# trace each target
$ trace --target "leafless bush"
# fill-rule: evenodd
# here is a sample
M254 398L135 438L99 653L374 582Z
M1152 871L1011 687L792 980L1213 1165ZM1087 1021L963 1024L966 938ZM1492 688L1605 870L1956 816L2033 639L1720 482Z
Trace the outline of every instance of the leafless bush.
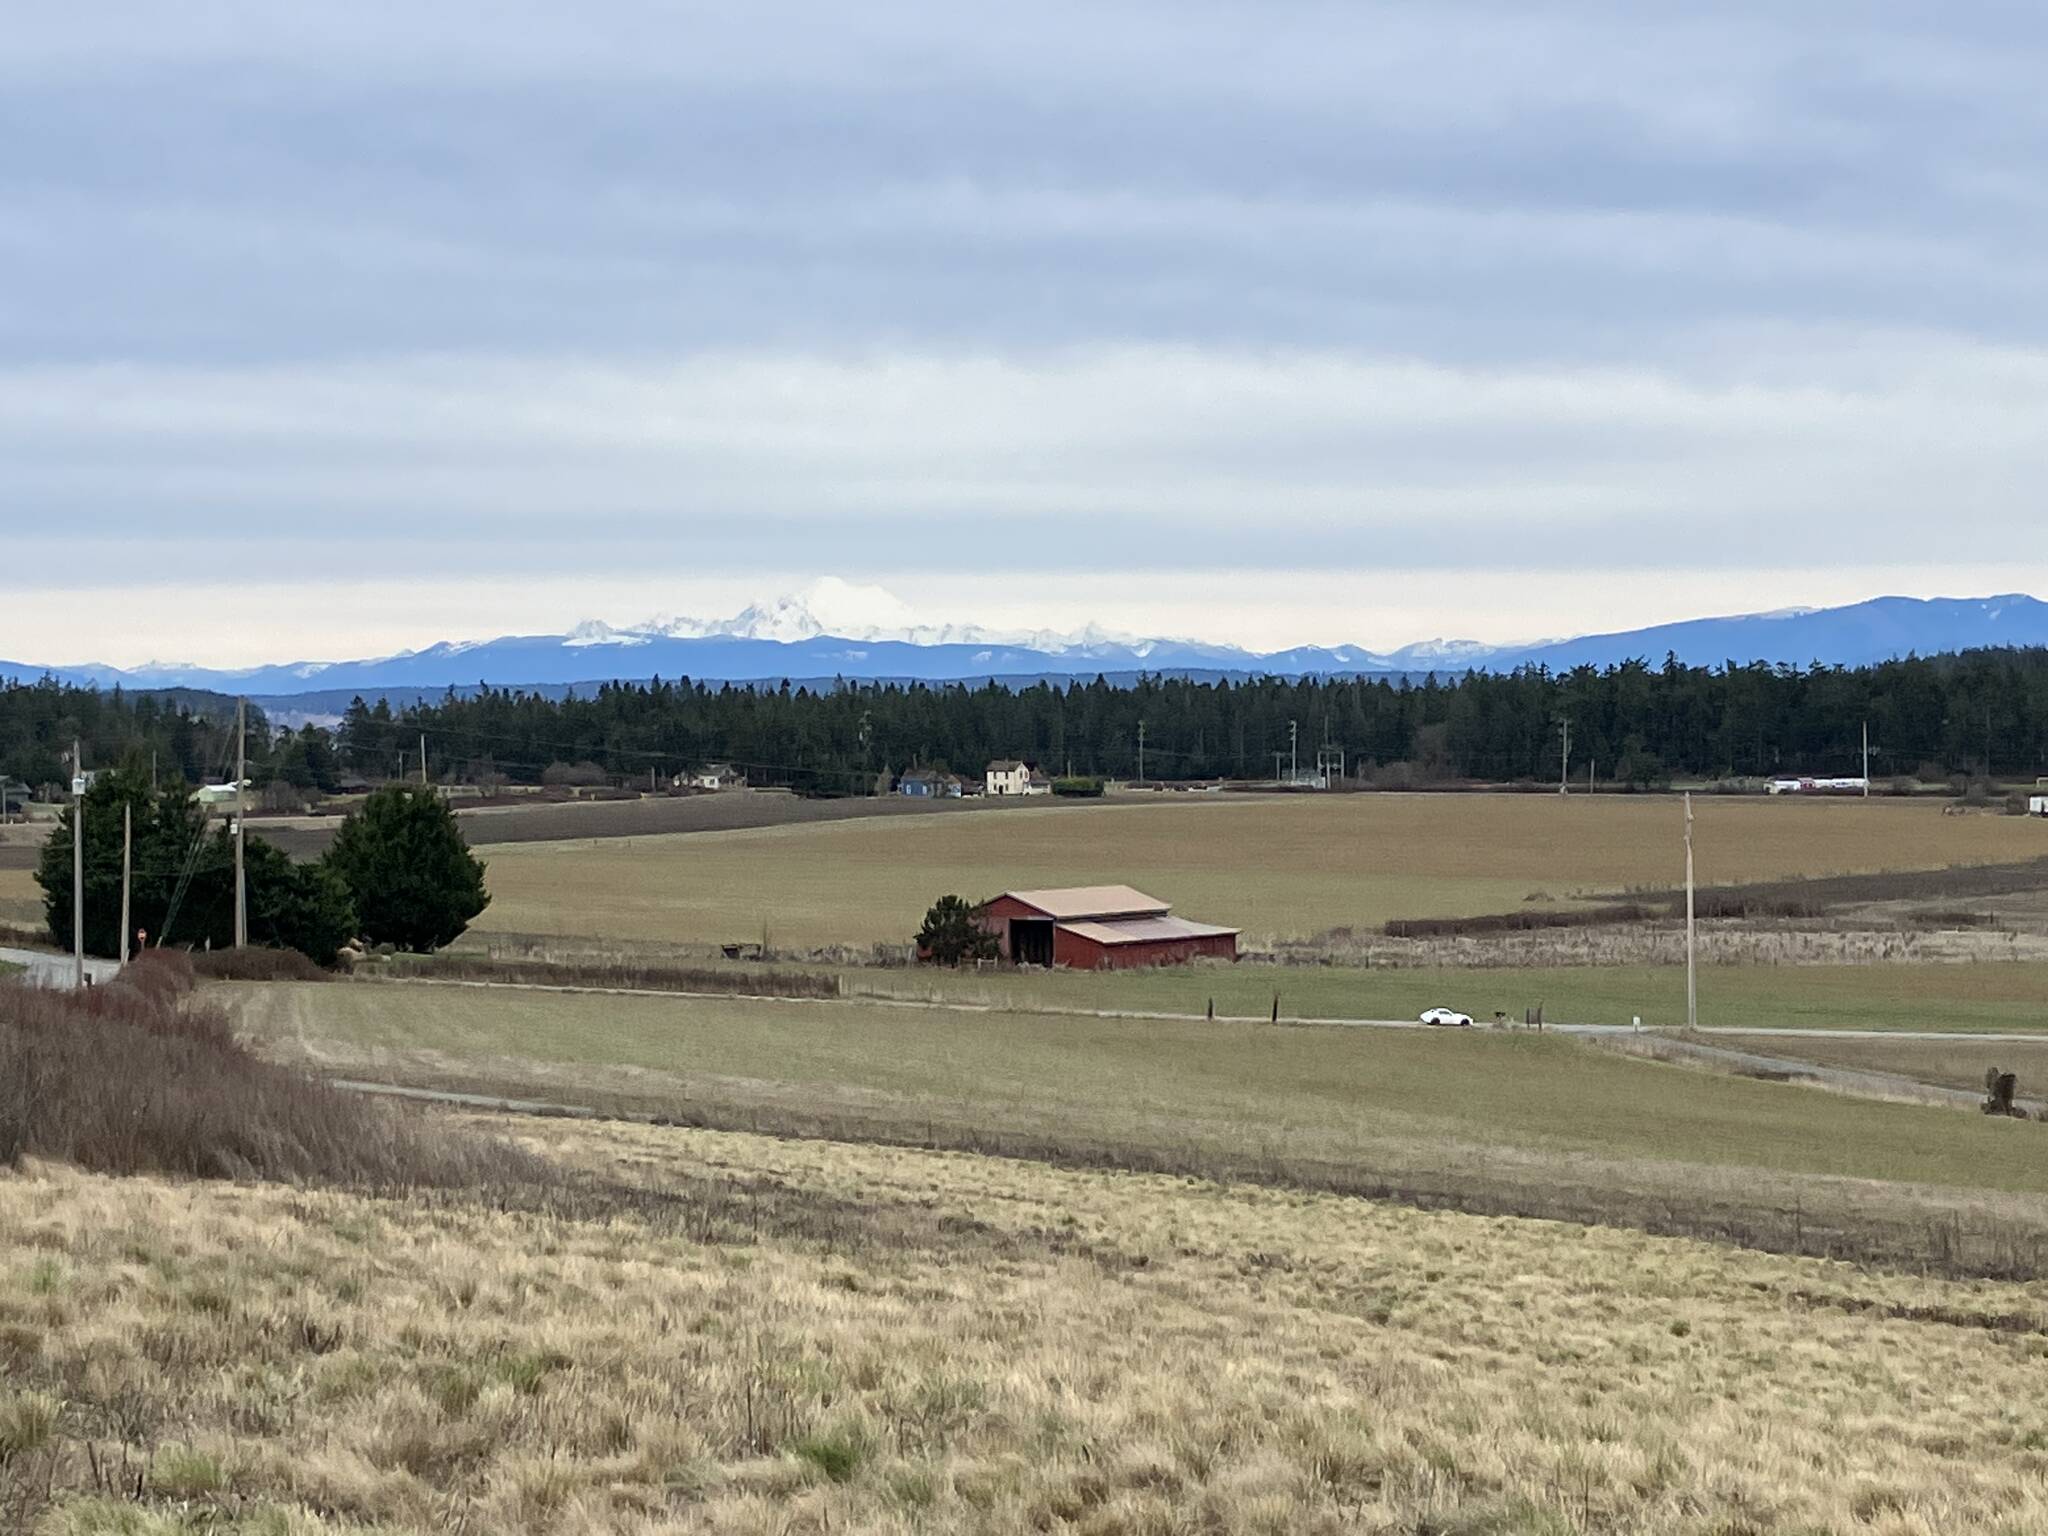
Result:
M1649 921L1666 914L1641 904L1630 903L1572 910L1530 910L1465 917L1397 919L1386 922L1382 932L1389 938L1422 938L1561 928L1602 926Z
M619 959L509 961L488 956L445 952L410 963L394 974L454 980L496 981L532 985L811 998L838 997L840 985L835 975L784 969L694 967Z
M1736 888L1720 890L1710 888L1696 893L1695 914L1702 919L1814 918L1823 915L1827 909L1825 901L1795 891L1769 892Z
M257 809L265 814L295 815L304 813L308 804L308 798L304 790L281 780L262 785L257 793Z
M581 761L573 764L558 762L549 764L542 772L542 784L551 787L566 786L573 787L602 785L608 782L608 776L598 764L588 761Z
M12 1166L28 1154L102 1171L340 1183L376 1188L467 1187L546 1180L546 1165L510 1147L433 1126L398 1107L362 1098L254 1056L236 1040L225 1013L188 998L194 971L185 956L152 950L106 986L70 993L0 987L0 1163Z
M194 974L203 979L237 981L324 981L330 979L329 973L297 950L251 946L193 954L190 959Z

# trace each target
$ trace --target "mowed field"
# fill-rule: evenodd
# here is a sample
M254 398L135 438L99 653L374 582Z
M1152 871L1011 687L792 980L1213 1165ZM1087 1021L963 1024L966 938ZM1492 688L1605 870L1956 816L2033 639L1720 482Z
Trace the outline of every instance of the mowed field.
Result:
M689 1131L526 1123L526 1145L588 1177L576 1198L533 1211L501 1198L382 1199L322 1189L93 1176L53 1167L0 1178L1 1492L26 1529L62 1531L787 1533L1244 1533L1248 1536L1789 1533L1899 1536L2048 1530L2048 1422L2040 1392L2048 1303L2040 1287L1890 1275L1679 1240L1157 1176L1059 1170L1001 1159Z
M1562 1036L981 1014L858 1003L683 999L408 983L223 985L217 994L264 1053L341 1078L559 1103L693 1124L1003 1152L1066 1163L1153 1168L1424 1199L1463 1207L1724 1234L1759 1244L1943 1262L1973 1243L1982 1265L2048 1263L2048 1128L1945 1110L1867 1101L1635 1059Z
M1550 1022L1671 1027L1686 1022L1685 973L1681 966L1364 968L1207 964L1112 973L947 971L927 967L847 969L841 973L849 993L1029 1010L1046 1008L1204 1015L1213 1001L1218 1016L1268 1017L1276 1001L1283 1019L1415 1020L1425 1008L1451 1006L1487 1024L1498 1011L1517 1024L1538 1007ZM1700 1021L1704 1027L1946 1031L2048 1031L2048 965L2020 961L1968 964L1762 967L1710 966L1699 971Z
M496 846L486 854L493 902L476 926L480 933L556 934L688 944L753 941L794 948L906 942L933 898L950 891L977 900L1006 889L1111 882L1136 884L1191 918L1240 926L1253 941L1376 926L1393 917L1470 915L1557 904L1633 888L1668 889L1683 882L1682 809L1670 797L1379 794L1339 796L1178 797L837 822L696 834ZM1708 884L2016 860L2048 853L2048 825L1995 816L1944 817L1934 803L1704 798L1696 802L1699 880Z

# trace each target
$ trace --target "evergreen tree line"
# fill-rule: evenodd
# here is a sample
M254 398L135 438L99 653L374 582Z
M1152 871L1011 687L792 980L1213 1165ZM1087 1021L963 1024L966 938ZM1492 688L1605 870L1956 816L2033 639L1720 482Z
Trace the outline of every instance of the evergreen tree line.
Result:
M1592 766L1603 782L1859 772L1863 726L1868 722L1876 776L1957 775L2028 779L2048 774L2048 649L2002 649L1890 662L1870 667L1627 665L1440 679L1101 680L1024 686L880 685L763 688L678 681L606 685L591 696L558 700L492 687L401 710L357 699L336 730L274 731L251 709L249 758L254 781L330 790L348 773L376 781L416 773L418 736L425 732L436 779L536 783L551 766L586 764L628 781L725 760L752 779L820 793L869 793L883 776L919 766L976 774L993 758L1031 759L1052 774L1137 778L1141 724L1147 778L1269 777L1292 759L1307 769L1323 747L1341 748L1347 769L1402 780L1554 781L1566 722L1576 776ZM88 767L133 756L191 784L232 774L233 702L213 695L126 695L45 681L0 686L0 773L38 786L63 784L72 737L83 739Z
M47 677L36 682L0 681L0 778L47 791L69 785L73 741L78 742L87 769L110 767L132 757L160 784L180 779L188 786L231 779L236 761L236 700L194 689L133 693L72 686ZM308 726L296 732L271 728L260 707L247 710L247 754L251 780L330 792L338 787L340 767L329 733Z
M2048 649L1980 651L1864 667L1622 665L1405 682L1381 679L1153 680L1007 686L852 685L771 689L679 681L607 685L589 697L556 700L498 688L398 711L357 701L339 726L335 749L344 765L371 778L394 773L424 730L436 776L537 782L550 765L589 763L624 779L726 760L763 782L828 793L869 791L881 774L918 766L976 774L993 758L1027 758L1054 774L1138 777L1141 724L1146 778L1270 777L1293 759L1308 769L1322 747L1342 748L1347 769L1426 779L1556 780L1566 722L1575 774L1646 785L1674 775L1724 777L1859 773L1864 725L1868 723L1876 777L1929 773L2031 778L2048 773Z

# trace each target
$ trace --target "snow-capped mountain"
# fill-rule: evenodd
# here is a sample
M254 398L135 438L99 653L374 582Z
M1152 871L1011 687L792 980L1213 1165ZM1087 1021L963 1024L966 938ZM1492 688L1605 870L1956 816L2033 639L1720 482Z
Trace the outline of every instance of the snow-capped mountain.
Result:
M1541 665L1556 670L1640 659L1659 666L1668 654L1691 666L1755 661L1861 665L1910 654L1928 655L1980 646L2048 646L2048 603L2020 594L1981 599L1880 598L1846 607L1705 619L1517 646L1496 646L1455 639L1425 640L1384 654L1353 646L1307 646L1265 653L1190 640L1130 637L1092 626L1071 633L994 631L971 625L928 623L884 590L827 578L803 591L717 620L666 618L618 628L594 619L561 634L450 642L379 658L223 670L159 663L128 669L96 664L50 667L0 661L0 678L52 675L69 682L133 688L193 687L270 698L431 691L482 684L555 688L658 677L724 681L874 679L941 681L1167 673L1273 675L1454 673Z
M970 624L924 622L910 606L880 586L851 583L836 577L822 577L795 593L767 602L751 604L729 618L714 620L661 616L618 632L594 621L578 627L619 637L619 643L636 643L641 637L696 638L721 637L795 644L826 637L865 642L896 642L920 646L998 646L1062 655L1129 651L1138 654L1159 642L1118 634L1092 624L1070 634L1050 630L1006 631Z

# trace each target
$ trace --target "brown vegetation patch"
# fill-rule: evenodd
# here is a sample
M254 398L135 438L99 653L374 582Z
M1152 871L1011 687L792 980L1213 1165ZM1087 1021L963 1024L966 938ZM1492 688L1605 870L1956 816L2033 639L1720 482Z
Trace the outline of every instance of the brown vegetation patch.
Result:
M190 959L194 974L200 979L236 981L324 981L330 979L330 973L296 950L251 946L191 953Z
M468 952L445 952L405 963L393 973L408 979L455 980L594 990L624 990L799 998L836 998L841 995L838 978L831 974L765 967L740 969L682 965L624 959L534 960L514 961Z
M1393 919L1383 925L1382 932L1389 938L1428 938L1452 936L1470 936L1527 931L1614 925L1642 922L1670 914L1638 903L1623 903L1576 909L1527 909L1511 912L1459 917Z
M333 1181L383 1187L485 1184L538 1177L540 1166L498 1144L457 1136L385 1104L367 1102L287 1067L260 1060L237 1041L222 1009L189 1000L194 968L182 953L153 950L128 966L115 982L75 993L0 987L0 1167L33 1155L112 1173L162 1172L189 1176Z

